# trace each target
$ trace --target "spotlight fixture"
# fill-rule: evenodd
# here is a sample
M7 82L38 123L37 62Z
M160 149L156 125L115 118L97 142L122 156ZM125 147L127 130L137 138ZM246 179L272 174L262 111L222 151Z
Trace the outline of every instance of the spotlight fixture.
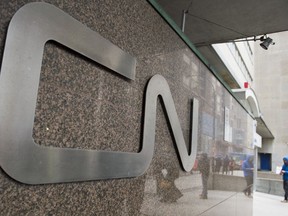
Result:
M265 34L266 38L265 39L263 35L260 39L260 41L262 41L264 42L260 43L260 45L263 49L267 50L270 44L271 46L271 44L274 45L275 44L271 38L266 36Z
M251 41L255 41L259 40L263 42L261 44L260 42L260 46L264 49L267 50L270 45L275 45L275 41L274 43L273 40L265 34L266 35L264 35L259 38L258 39L255 35L253 39L243 39L231 41L232 42L238 42Z

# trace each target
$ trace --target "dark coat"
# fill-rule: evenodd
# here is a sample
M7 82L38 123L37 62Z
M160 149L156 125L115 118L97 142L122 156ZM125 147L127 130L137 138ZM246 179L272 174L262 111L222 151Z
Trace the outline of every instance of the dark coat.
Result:
M201 155L199 159L198 165L199 171L203 174L201 175L209 176L210 169L210 165L208 157L206 153L205 153L201 154Z

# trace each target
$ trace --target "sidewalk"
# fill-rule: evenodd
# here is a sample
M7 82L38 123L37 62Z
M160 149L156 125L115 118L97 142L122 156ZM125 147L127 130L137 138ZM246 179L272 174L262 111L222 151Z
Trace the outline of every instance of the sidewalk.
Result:
M254 193L253 208L253 216L272 216L270 215L284 216L288 215L288 210L287 212L288 207L288 203L281 203L281 199L282 201L284 197L278 196L257 192Z
M208 199L206 200L199 199L199 195L201 192L201 180L198 175L186 176L188 177L182 176L174 184L182 191L183 196L174 203L165 203L160 201L161 197L157 194L156 185L156 181L152 178L147 180L145 184L145 190L143 202L141 208L141 215L146 216L154 215L153 216L171 215L192 216L190 215L199 216L245 216L249 215L258 216L288 216L288 203L282 203L283 197L259 192L253 192L253 199L246 196L241 192L214 190L208 190ZM194 187L188 189L187 185L191 185L192 181Z

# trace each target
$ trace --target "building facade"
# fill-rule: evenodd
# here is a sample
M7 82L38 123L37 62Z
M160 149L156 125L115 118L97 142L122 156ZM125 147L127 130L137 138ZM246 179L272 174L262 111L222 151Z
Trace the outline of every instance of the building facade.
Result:
M50 1L27 4L31 1L16 1L1 1L0 39L1 53L0 96L0 210L3 215L215 215L252 215L252 199L243 194L246 184L242 171L238 168L224 173L222 161L220 172L215 171L215 158L232 157L236 151L244 156L253 154L253 117L230 92L192 47L172 29L148 1L98 1L88 4L84 1ZM208 200L199 197L203 187L197 163L202 153L207 153L209 163ZM127 74L127 64L124 52L131 63L131 73ZM114 59L118 52L121 57Z
M287 36L287 32L281 32L268 35L276 42L275 46L271 46L268 50L263 50L256 46L255 49L255 75L256 79L255 86L261 108L264 114L265 119L269 125L275 136L275 139L263 139L263 147L259 151L261 159L260 160L260 169L276 172L276 166L281 166L283 162L282 160L287 152L287 113L287 96L287 74L286 70L287 62L286 58L288 45L285 39Z

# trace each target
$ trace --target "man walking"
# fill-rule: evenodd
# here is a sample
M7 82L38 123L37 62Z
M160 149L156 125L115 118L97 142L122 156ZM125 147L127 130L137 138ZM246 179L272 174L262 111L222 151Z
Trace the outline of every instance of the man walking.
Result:
M253 185L253 169L254 171L253 157L252 155L248 155L245 161L244 161L242 165L242 169L244 173L244 176L246 180L247 186L243 191L246 196L251 197L251 189Z
M283 180L283 188L285 192L284 199L284 200L280 201L286 203L288 202L287 197L288 199L288 156L285 156L283 159L283 163L284 163L282 167L282 169L280 173L281 176L282 174Z

